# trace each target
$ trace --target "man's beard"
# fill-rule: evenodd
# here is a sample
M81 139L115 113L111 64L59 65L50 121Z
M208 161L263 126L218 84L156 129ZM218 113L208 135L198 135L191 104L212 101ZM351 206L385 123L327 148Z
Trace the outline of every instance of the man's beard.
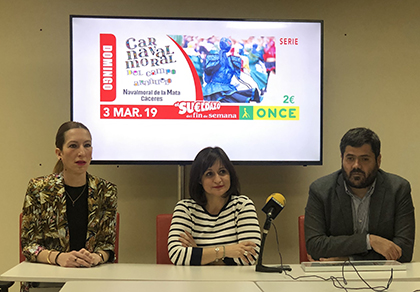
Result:
M372 185L376 178L378 171L379 168L376 164L375 167L370 174L366 177L366 173L360 169L359 168L353 169L351 170L349 175L348 176L342 165L342 171L344 179L347 185L353 188L359 188L361 189L366 188ZM350 180L350 176L351 177L353 173L361 173L364 175L358 180Z

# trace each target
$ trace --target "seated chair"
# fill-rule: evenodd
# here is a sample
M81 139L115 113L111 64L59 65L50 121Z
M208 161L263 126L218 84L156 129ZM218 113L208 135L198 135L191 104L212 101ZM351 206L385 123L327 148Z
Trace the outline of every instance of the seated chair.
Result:
M172 218L172 214L159 214L156 218L156 263L159 264L172 264L172 263L169 257L168 250L168 236L171 222Z
M298 223L299 243L299 255L300 263L309 261L307 252L306 247L305 235L304 230L304 220L305 216L303 215L302 215L298 217Z

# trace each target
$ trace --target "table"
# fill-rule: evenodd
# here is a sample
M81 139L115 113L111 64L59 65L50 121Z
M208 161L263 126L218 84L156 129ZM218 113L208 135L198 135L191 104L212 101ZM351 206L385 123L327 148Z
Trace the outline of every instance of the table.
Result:
M48 282L59 282L99 280L122 281L206 281L255 282L276 281L274 282L294 281L283 273L265 273L255 272L255 266L181 266L149 264L127 264L123 263L109 264L105 264L91 268L69 268L37 263L22 262L1 275L0 280L7 281ZM420 263L407 263L407 271L394 271L394 281L420 281ZM387 281L390 275L390 271L374 271L372 272L359 272L364 279L372 281ZM298 264L291 265L292 271L288 273L295 277L307 275ZM333 276L337 277L342 276L340 272L324 272L316 274L326 278ZM359 279L355 272L350 271L345 273L346 280L355 280ZM314 278L308 278L303 281L314 281Z
M333 286L332 282L319 282L298 281L294 282L256 282L256 285L264 292L279 292L294 291L299 292L299 291L322 292L333 292L344 291L343 289L339 289ZM420 289L420 281L393 281L389 288L386 292L399 292L404 291L411 292ZM355 288L362 287L368 287L360 281L349 281L347 285L344 286L347 288L351 287ZM373 287L376 286L386 286L388 281L368 281L369 285ZM363 291L371 291L373 290L364 289ZM353 289L348 291L354 291Z
M316 282L300 281L288 282L275 282L271 281L265 282L220 282L198 281L68 281L59 292L77 292L81 291L100 292L133 291L160 291L183 292L193 292L197 291L204 292L215 292L213 291L224 292L238 291L245 292L279 292L300 291L323 292L335 292L340 291L330 282L325 282L320 280ZM420 281L393 281L386 292L414 291L420 288ZM345 284L341 282L346 288L357 288L368 287L361 281L350 281ZM388 281L369 281L368 284L372 287L385 287Z
M262 292L254 282L220 282L198 281L68 281L59 292L77 292L81 291L98 292L134 291L160 291L183 292L194 292L198 291L203 292L212 292L216 291L221 292L230 292L234 291L247 292Z

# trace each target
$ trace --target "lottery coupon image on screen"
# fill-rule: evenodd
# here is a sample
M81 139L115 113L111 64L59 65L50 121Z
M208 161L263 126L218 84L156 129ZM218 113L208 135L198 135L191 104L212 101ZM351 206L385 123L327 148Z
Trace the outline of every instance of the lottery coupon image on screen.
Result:
M201 148L209 146L221 146L233 162L256 164L322 164L322 99L323 21L290 21L158 18L139 18L84 16L70 16L71 66L71 120L82 122L90 129L93 139L93 163L190 163Z

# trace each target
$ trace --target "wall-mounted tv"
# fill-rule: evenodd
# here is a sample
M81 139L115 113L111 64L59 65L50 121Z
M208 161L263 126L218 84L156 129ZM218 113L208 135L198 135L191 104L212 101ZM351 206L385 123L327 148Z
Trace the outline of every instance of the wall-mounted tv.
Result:
M71 15L70 19L71 63L71 119L82 122L91 130L93 138L93 163L120 164L140 163L187 164L193 160L198 151L207 146L221 146L236 164L280 164L311 165L322 164L322 93L323 71L323 20L256 20L124 17L81 16Z

